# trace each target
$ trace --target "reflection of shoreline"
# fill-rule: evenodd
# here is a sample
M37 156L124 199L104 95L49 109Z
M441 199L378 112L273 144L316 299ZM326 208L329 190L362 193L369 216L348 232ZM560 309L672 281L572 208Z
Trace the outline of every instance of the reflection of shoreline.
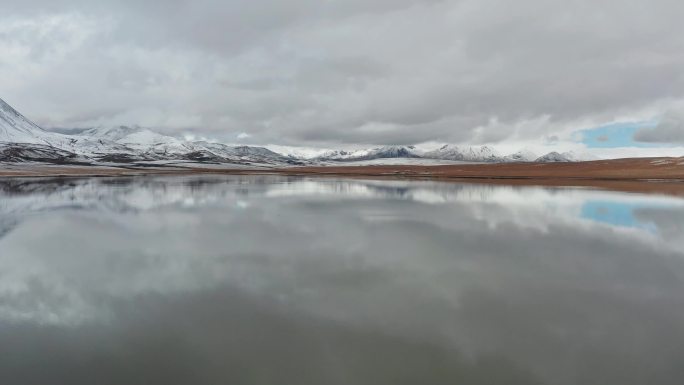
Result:
M309 173L303 174L291 173L285 175L296 175L322 177L341 177L368 180L415 180L449 182L499 186L530 187L569 188L575 187L591 189L599 189L620 192L646 194L667 195L679 197L684 197L684 180L611 180L568 178L521 178L473 177L450 177L415 175L401 175L347 174L343 173L319 174ZM237 173L243 175L249 173Z
M658 225L652 224L645 228L637 223L652 223L653 219L637 217L634 209L645 210L684 209L684 199L662 195L646 195L593 189L463 183L450 183L438 180L426 181L402 179L352 178L274 175L238 175L198 174L185 176L155 175L128 177L10 178L0 179L0 238L17 226L24 218L49 212L66 211L94 212L114 214L139 213L171 207L185 209L207 207L215 207L243 209L248 206L260 207L266 203L279 199L295 200L306 199L319 202L331 199L348 201L357 200L386 200L418 203L422 205L455 205L467 207L476 218L494 227L504 223L513 223L525 227L544 228L550 223L570 223L578 220L606 224L620 228L645 229L655 235ZM610 202L613 209L602 215L601 207L591 208L592 202Z
M205 167L190 165L161 167L152 165L134 165L118 167L74 167L39 165L5 165L0 172L0 177L39 177L173 175L270 175L360 178L365 179L409 179L450 181L483 184L560 187L585 187L617 191L684 196L684 161L676 158L650 159L645 158L573 163L535 164L531 163L501 164L472 164L437 166L402 165L298 167L280 169L215 167Z

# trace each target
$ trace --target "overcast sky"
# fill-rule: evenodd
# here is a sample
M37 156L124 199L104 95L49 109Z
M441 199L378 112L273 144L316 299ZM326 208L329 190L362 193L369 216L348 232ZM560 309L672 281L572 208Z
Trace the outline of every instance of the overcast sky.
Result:
M678 0L223 0L4 0L0 17L0 97L45 127L88 127L97 125L138 124L177 136L192 135L231 142L331 147L351 145L439 142L479 144L531 143L586 143L585 134L609 125L629 124L630 130L617 130L619 138L597 135L595 144L618 140L626 146L647 147L684 144L684 1Z

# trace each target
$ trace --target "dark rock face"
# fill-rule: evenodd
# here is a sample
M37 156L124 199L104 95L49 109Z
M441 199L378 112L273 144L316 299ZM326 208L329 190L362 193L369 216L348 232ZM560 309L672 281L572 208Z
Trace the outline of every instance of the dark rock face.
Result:
M202 162L221 163L224 159L208 151L196 151L184 155L183 157L185 160L189 160L198 162Z
M71 152L53 147L34 144L6 144L0 146L0 161L16 163L23 162L40 162L58 164L84 165L89 163L88 161Z

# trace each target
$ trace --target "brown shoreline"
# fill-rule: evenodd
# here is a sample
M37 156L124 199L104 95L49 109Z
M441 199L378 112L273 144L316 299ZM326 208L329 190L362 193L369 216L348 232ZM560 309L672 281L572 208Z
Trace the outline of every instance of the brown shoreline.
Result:
M323 177L341 177L371 179L409 179L449 181L470 183L562 187L581 187L607 189L618 191L662 194L684 196L684 158L631 158L625 159L572 163L523 163L501 164L471 164L435 166L398 165L348 166L308 166L272 169L254 169L155 167L124 168L114 167L70 166L26 166L16 165L0 167L0 177L100 177L154 175L195 175L200 174L217 175L266 175L270 174L294 176Z
M473 164L434 166L386 166L306 167L283 170L289 175L363 177L368 178L382 177L439 180L473 183L559 187L578 187L597 188L628 192L655 193L684 196L684 158L629 158L624 159L571 163L521 163L499 164Z

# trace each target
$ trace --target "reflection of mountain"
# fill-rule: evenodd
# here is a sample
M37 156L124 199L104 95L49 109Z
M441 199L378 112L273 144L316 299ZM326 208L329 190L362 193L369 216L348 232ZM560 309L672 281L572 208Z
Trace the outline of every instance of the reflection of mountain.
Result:
M542 188L411 181L381 181L312 179L282 176L198 176L192 177L96 178L0 179L0 235L6 233L24 218L40 213L59 211L87 211L105 213L128 213L159 209L163 207L185 207L230 206L250 198L277 199L304 197L335 197L346 200L366 199L411 201L426 204L466 204L479 217L493 224L510 221L528 226L544 226L549 219L559 222L574 221L584 219L613 226L639 228L655 232L658 222L642 223L634 214L635 210L650 209L655 210L683 206L682 200L674 198L617 194L608 192L572 189L546 189Z

